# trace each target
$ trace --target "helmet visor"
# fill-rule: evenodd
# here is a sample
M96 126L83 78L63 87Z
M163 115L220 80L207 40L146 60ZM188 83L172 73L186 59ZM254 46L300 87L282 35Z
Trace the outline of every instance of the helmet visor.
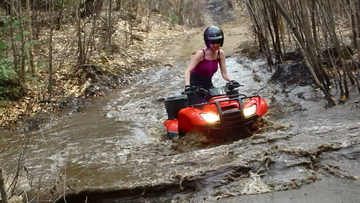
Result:
M209 40L209 43L213 45L216 44L221 44L221 40Z

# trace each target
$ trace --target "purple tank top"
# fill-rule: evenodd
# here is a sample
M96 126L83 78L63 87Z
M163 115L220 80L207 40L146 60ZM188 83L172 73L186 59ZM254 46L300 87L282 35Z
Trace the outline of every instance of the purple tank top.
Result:
M194 73L198 75L207 77L211 78L218 69L218 63L220 60L219 55L217 59L213 60L209 60L205 59L205 52L203 49L204 55L204 59L198 63L198 64L192 71L192 73Z

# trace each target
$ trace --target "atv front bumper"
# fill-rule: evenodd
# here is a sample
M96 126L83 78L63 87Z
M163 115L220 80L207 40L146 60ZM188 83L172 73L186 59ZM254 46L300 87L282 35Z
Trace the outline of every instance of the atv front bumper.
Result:
M227 112L227 115L226 113L221 117L219 122L209 123L203 126L199 126L195 127L196 131L204 135L209 140L228 140L233 138L237 138L246 137L248 136L250 132L248 128L248 126L252 125L256 120L258 118L257 114L250 117L245 118L237 111L233 111L235 112Z

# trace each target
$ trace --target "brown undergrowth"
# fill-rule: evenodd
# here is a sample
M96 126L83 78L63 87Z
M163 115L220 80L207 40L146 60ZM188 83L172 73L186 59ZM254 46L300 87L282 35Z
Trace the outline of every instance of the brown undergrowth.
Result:
M175 25L170 25L167 19L159 14L155 13L149 19L151 30L144 31L145 22L140 24L134 28L134 38L130 44L126 44L122 34L126 32L125 28L122 26L125 22L119 19L114 26L115 32L120 37L114 38L111 55L109 49L100 41L101 36L95 36L97 49L93 50L91 63L80 66L76 66L77 57L76 38L76 31L75 26L70 24L64 25L60 30L56 30L53 37L54 42L53 59L53 63L54 69L52 77L53 86L51 95L49 94L48 83L49 74L47 68L48 52L45 48L49 36L44 29L38 41L38 45L34 47L34 51L37 55L35 60L37 65L36 72L34 77L28 77L24 87L26 91L26 95L18 101L2 101L0 105L0 128L4 130L9 130L18 128L22 124L26 124L26 128L37 129L39 125L51 115L62 114L66 111L67 113L81 111L94 98L105 95L121 87L125 84L130 82L132 76L145 71L154 66L170 65L176 58L171 56L165 57L171 47L165 46L173 41L179 36L187 36L197 31L197 28L191 28Z

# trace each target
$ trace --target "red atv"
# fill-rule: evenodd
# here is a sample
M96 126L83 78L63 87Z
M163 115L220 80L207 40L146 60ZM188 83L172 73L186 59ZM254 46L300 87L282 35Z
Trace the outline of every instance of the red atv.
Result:
M248 96L238 93L238 87L241 85L234 85L230 82L223 87L219 88L211 88L208 90L200 87L195 89L191 92L186 94L183 91L182 95L172 97L168 97L165 101L165 107L169 118L163 122L168 134L168 138L172 139L177 136L182 136L190 132L200 133L198 134L205 136L207 141L222 141L237 137L246 137L251 133L251 129L256 120L268 111L267 103L264 98L257 96Z

